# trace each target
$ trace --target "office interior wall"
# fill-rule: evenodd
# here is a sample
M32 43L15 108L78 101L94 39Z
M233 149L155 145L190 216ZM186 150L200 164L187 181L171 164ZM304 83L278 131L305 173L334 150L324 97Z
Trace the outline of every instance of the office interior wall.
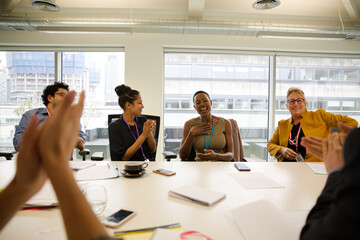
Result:
M201 35L158 34L111 35L111 34L92 35L88 34L49 34L34 32L0 32L0 50L5 48L9 50L13 47L49 47L53 48L60 47L76 47L88 49L90 52L93 47L125 47L125 83L135 89L140 90L145 107L143 111L144 114L161 115L163 120L163 47L167 47L228 50L262 51L279 51L329 53L344 54L360 54L360 41L321 41L270 39L259 39L252 37ZM163 159L161 155L163 143L163 122L161 124L157 160Z

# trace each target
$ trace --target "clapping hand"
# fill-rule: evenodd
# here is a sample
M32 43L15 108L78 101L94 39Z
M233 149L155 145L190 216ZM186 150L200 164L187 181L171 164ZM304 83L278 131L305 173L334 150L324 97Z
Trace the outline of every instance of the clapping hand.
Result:
M323 153L323 146L322 148L323 141L327 141L326 139L322 139L317 137L309 136L311 137L306 137L302 138L301 143L301 145L305 147L307 152L308 152L323 160L324 160L325 156ZM351 127L346 125L342 123L339 123L338 126L340 130L346 134L348 134L352 129ZM346 137L345 135L339 135L341 145L343 145Z
M143 128L143 133L141 134L144 134L145 138L149 137L149 136L152 132L153 128L156 124L155 121L152 121L148 120L144 123Z

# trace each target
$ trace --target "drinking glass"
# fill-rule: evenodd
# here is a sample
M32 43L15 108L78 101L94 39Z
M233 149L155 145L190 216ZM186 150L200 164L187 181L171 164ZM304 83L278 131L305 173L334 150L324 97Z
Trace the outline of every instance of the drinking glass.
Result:
M87 200L91 206L95 214L98 215L102 214L106 207L107 201L107 193L105 187L102 185L89 185L84 188L83 192Z

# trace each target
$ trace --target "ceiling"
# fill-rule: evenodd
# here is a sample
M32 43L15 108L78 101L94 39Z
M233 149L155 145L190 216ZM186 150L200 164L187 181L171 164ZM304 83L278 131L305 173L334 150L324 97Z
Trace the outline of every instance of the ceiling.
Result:
M28 0L1 0L0 7L0 31L50 31L54 29L65 31L79 31L84 28L89 31L124 32L135 34L140 33L215 34L230 35L254 36L260 31L305 32L328 33L337 34L344 33L350 40L360 40L360 0L281 0L281 5L273 9L263 10L257 10L251 7L255 0L56 0L56 4L61 7L61 11L53 13L40 11L31 7Z

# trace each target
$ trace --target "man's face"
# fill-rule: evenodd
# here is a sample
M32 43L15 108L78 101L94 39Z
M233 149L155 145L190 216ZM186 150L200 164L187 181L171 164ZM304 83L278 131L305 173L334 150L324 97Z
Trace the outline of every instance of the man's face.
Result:
M49 95L48 97L49 103L50 104L51 104L53 108L56 108L62 101L65 95L69 93L68 92L66 89L60 88L55 92L54 96Z

